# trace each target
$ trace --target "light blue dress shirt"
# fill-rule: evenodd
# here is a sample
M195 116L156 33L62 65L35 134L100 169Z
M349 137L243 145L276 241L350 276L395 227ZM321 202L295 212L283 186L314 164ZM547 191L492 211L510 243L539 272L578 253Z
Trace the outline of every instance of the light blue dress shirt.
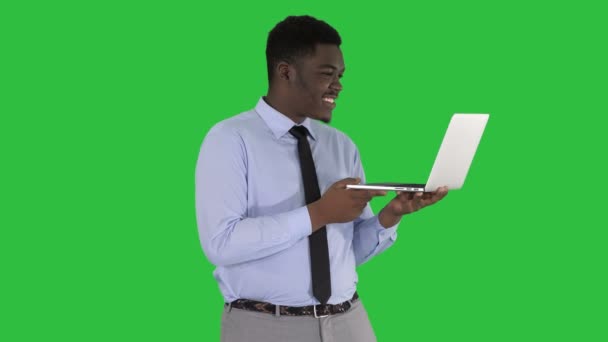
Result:
M204 254L216 267L214 274L226 302L244 298L291 306L306 306L320 303L312 295L308 237L312 231L311 221L306 205L296 139L288 132L295 124L291 119L272 108L261 98L255 108L218 123L209 131L202 144L196 167L196 212L199 235ZM355 267L389 247L395 241L397 225L386 229L382 227L368 204L359 218L352 222L327 225L332 292L329 303L334 304L349 300L355 292L358 279ZM364 183L364 173L356 146L344 133L317 121L307 119L302 123L310 132L309 140L322 195L335 182L348 177L360 177Z

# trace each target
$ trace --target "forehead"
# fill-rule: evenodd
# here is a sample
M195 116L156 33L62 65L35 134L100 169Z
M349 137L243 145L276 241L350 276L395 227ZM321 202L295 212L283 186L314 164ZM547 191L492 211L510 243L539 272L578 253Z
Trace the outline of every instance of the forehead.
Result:
M312 67L319 67L323 65L331 65L339 69L344 69L344 62L342 53L339 47L335 45L327 44L318 44L315 49L314 54L305 58L304 59L307 64Z

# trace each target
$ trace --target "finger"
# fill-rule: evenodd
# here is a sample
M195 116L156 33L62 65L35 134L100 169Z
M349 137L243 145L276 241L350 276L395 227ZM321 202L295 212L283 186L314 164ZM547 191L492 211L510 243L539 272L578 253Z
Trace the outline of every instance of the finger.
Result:
M356 191L352 191L351 195L350 193L350 198L357 199L371 199L371 196L369 191L365 190L360 190Z
M352 200L357 201L364 201L365 203L369 202L372 198L368 191L353 191L353 193L349 196Z
M387 191L381 190L373 190L369 192L372 197L381 196L385 196L387 193Z
M418 210L418 209L413 200L407 200L409 201L405 202L405 207L408 208L409 213L410 212L414 212Z
M419 203L419 200L422 198L423 194L422 192L410 192L408 195L408 196L407 200L415 204Z
M447 187L440 187L436 192L433 197L434 202L436 202L440 200L446 196L448 191Z
M414 200L414 205L415 203L416 210L422 209L424 207L424 203L422 199L422 196L416 196Z
M447 193L448 191L448 187L446 186L441 186L443 187L439 187L436 192L438 194L442 194L442 195Z
M374 197L378 196L382 196L386 195L386 191L376 190L358 190L360 191L355 191L351 196L354 198L366 198L369 200Z
M433 198L434 193L432 192L424 192L423 197L424 200L428 200Z
M398 197L402 201L411 201L414 193L410 192L401 192Z
M445 189L443 190L434 192L432 197L430 199L426 200L424 206L426 206L434 204L444 198L447 194L446 190Z
M409 192L406 197L406 201L413 203L415 197L415 193Z
M403 202L407 201L408 197L408 194L404 192L401 192L395 197L398 201Z

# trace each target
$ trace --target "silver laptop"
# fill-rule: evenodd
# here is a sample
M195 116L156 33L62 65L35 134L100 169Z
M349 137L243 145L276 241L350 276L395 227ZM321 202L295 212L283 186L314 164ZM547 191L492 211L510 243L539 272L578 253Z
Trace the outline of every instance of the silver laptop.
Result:
M428 180L426 184L390 183L373 183L353 185L347 185L347 188L356 189L390 190L410 192L432 192L441 186L447 186L449 190L459 189L462 187L474 156L488 120L490 114L454 114L452 117L436 158Z

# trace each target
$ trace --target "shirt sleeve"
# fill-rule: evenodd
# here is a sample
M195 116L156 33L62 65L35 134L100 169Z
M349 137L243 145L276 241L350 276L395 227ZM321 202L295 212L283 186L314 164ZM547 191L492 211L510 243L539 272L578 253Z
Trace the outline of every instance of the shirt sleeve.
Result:
M235 132L226 132L215 127L206 136L201 147L196 165L195 180L195 191L196 213L199 236L203 251L212 264L219 266L226 266L258 259L277 253L292 246L299 240L311 234L312 226L307 207L303 206L294 210L276 215L257 217L247 217L247 162L246 147L240 135Z
M353 246L357 266L366 262L376 255L380 254L394 243L397 237L397 230L398 224L388 228L384 228L380 223L377 215L374 214L368 202L363 212L354 222ZM365 183L365 177L364 172L358 151L355 148L354 175L361 179L361 183Z

